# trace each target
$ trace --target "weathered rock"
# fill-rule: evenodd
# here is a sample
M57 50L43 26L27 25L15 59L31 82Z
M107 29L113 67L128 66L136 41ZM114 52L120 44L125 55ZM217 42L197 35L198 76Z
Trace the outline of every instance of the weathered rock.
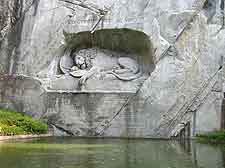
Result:
M37 118L44 118L61 133L78 136L146 137L169 137L178 135L186 124L190 124L192 137L197 133L212 131L220 128L220 122L222 114L222 87L225 82L223 57L225 52L224 21L224 3L220 0L141 0L88 0L83 3L78 2L74 5L58 0L37 0L27 4L18 4L17 15L22 19L14 30L9 26L9 32L2 42L0 54L0 73L21 74L30 76L28 78L0 80L1 90L0 105L22 111ZM58 79L59 69L66 74L73 65L72 58L63 56L65 49L69 46L74 51L85 49L89 52L96 51L92 47L111 50L112 58L116 52L133 51L138 51L138 54L132 52L127 55L135 59L146 74L139 79L127 82L116 80L112 75L103 80L104 76L97 75L90 79L83 88L77 88L78 80L69 75L63 75ZM103 60L107 54L102 52L95 63L97 62L103 65L107 62L107 66L116 63L116 59L106 58L108 62ZM9 11L0 7L0 29L9 23L3 16L9 15ZM6 1L2 1L1 7L6 5ZM79 77L82 75L77 73L72 76Z

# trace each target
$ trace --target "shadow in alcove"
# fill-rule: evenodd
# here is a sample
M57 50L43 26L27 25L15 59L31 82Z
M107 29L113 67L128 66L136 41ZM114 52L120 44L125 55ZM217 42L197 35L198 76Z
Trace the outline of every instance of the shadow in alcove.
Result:
M149 38L149 36L142 32L125 28L120 29L104 29L98 30L92 33L89 31L74 33L68 33L64 32L65 40L66 43L65 48L65 52L60 61L61 72L65 73L62 67L66 67L65 71L72 69L74 62L74 56L77 52L79 55L83 54L83 58L90 58L94 63L96 67L100 67L100 71L104 73L118 67L118 61L121 58L125 58L123 62L131 67L135 65L129 63L136 62L139 68L143 75L139 75L140 77L134 79L136 80L118 80L112 75L105 76L98 78L99 77L88 79L85 88L81 89L73 86L78 85L78 79L70 76L65 77L52 82L50 90L61 90L80 91L84 90L93 92L97 90L100 91L116 91L135 92L150 75L155 67L153 59L152 44ZM132 74L129 76L132 77Z
M144 65L150 70L155 67L154 66L153 53L152 44L150 40L148 35L147 35L143 32L126 28L116 29L104 29L98 30L92 33L89 31L74 33L66 33L64 30L64 34L67 47L68 47L74 50L79 50L89 48L97 47L101 49L105 49L117 52L122 52L133 55L131 54L139 55L138 62L139 64Z

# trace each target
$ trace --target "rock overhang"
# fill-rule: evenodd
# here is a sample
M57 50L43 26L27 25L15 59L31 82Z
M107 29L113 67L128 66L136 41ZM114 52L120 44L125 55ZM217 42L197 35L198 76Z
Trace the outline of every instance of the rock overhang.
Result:
M85 31L76 33L68 33L64 31L66 46L67 47L73 50L79 50L89 48L97 47L101 49L105 49L117 52L122 52L127 53L133 55L138 55L137 61L141 64L145 66L151 65L150 66L154 66L153 46L148 35L143 32L132 29L124 28L113 28L111 29L103 29L97 30L93 32L89 31Z

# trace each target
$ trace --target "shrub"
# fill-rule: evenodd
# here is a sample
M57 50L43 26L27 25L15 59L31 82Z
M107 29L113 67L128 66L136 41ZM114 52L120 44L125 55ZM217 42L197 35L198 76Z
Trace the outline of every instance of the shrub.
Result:
M221 130L217 131L211 132L207 134L199 134L196 136L199 141L204 142L212 142L212 143L216 142L214 143L219 142L225 142L225 130Z
M8 136L17 135L26 134L26 133L22 128L15 126L11 126L1 125L0 128L0 134L4 136Z
M0 109L0 135L12 135L31 134L42 134L47 133L48 129L48 125L38 120L33 119L30 117L20 113L3 109Z

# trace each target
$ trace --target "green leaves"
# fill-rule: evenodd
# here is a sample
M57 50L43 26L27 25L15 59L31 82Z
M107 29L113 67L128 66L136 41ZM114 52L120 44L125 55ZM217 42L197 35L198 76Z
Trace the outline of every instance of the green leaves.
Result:
M207 134L200 134L196 135L198 141L199 140L201 142L217 143L220 142L220 143L224 143L225 141L225 130L219 130L221 131L217 131L211 132Z
M47 133L48 129L48 128L47 124L40 122L42 121L31 119L33 118L23 115L23 114L7 110L0 110L0 135L13 135L32 134L43 134Z

